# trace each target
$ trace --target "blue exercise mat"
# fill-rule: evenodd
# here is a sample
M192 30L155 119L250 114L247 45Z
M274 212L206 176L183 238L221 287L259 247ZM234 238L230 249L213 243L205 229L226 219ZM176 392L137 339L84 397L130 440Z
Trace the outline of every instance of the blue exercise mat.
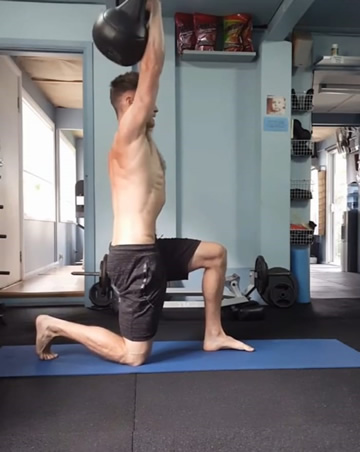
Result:
M135 368L106 361L95 355L81 345L53 345L53 351L59 354L58 358L52 361L40 361L35 353L35 346L7 346L0 349L0 377L60 376L123 374L207 371L256 370L285 369L355 368L360 367L360 353L337 340L298 339L300 340L253 340L248 343L255 347L257 351L251 353L228 350L216 352L203 352L202 347L202 342L158 342L154 343L152 354L147 363L140 367Z

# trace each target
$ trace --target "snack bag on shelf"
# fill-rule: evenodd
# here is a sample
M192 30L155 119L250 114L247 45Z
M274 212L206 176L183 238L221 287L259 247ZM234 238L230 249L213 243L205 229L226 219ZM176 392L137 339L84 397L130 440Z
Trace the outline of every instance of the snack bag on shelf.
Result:
M177 46L177 50L178 54L182 54L184 50L194 50L195 46L195 41L194 22L192 14L180 13L176 13L175 16L176 32Z
M195 33L196 39L195 50L208 51L213 51L215 50L217 35L218 24L218 20L217 16L210 15L199 13L194 13L194 23Z
M243 46L243 51L248 52L254 52L254 48L252 39L253 27L252 17L249 15L242 15L247 18L247 21L242 33L241 37Z
M252 40L252 19L250 15L246 14L235 14L227 16L223 17L224 29L224 51L245 52L250 52L254 51Z
M241 52L243 47L242 44L241 34L245 26L245 24L242 19L240 14L236 14L232 15L223 17L224 35L224 50L226 51Z

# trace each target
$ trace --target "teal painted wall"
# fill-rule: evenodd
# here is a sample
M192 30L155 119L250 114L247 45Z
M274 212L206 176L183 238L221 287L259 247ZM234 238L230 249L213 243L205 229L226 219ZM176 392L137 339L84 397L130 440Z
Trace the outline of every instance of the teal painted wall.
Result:
M175 57L174 34L174 23L172 19L165 18L164 23L166 54L157 103L159 110L156 127L154 131L154 138L167 164L166 176L167 180L166 193L166 204L158 220L157 231L159 235L174 236L177 234L177 212L180 194L177 188L179 181L178 167L177 163L178 149L178 140L181 132L179 123L177 123L179 103L177 85L177 79Z
M260 72L261 106L260 121L258 128L261 138L261 158L259 163L260 203L260 245L257 250L264 255L269 265L289 268L290 256L289 232L290 216L290 168L291 152L290 148L291 126L291 42L263 42L260 49ZM266 100L268 95L284 97L286 101L286 112L284 118L288 125L287 130L283 132L271 132L263 130L263 123L266 112Z
M249 267L253 264L259 236L259 226L258 203L260 182L258 176L260 156L260 149L256 142L257 129L253 126L258 122L257 107L258 101L257 64L207 63L184 63L178 66L179 113L178 122L180 138L178 171L180 196L179 205L179 232L181 236L200 238L204 240L221 242L228 248L228 261L230 267Z

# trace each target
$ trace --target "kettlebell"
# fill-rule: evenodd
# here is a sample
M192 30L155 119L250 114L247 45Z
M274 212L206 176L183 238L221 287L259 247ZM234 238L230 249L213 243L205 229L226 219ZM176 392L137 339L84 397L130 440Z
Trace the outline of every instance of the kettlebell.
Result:
M148 39L148 29L147 25L149 18L149 13L146 9L146 0L125 0L122 4L114 8L108 9L100 15L93 27L92 34L94 43L100 52L107 58L117 64L123 66L133 66L141 60L145 51Z

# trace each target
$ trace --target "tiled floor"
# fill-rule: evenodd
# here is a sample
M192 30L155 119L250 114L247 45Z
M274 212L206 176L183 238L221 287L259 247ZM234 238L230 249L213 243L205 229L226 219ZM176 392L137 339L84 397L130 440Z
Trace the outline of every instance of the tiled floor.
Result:
M337 298L360 298L360 274L356 273L349 273L341 272L340 267L329 265L311 265L311 294L312 298L332 299Z

